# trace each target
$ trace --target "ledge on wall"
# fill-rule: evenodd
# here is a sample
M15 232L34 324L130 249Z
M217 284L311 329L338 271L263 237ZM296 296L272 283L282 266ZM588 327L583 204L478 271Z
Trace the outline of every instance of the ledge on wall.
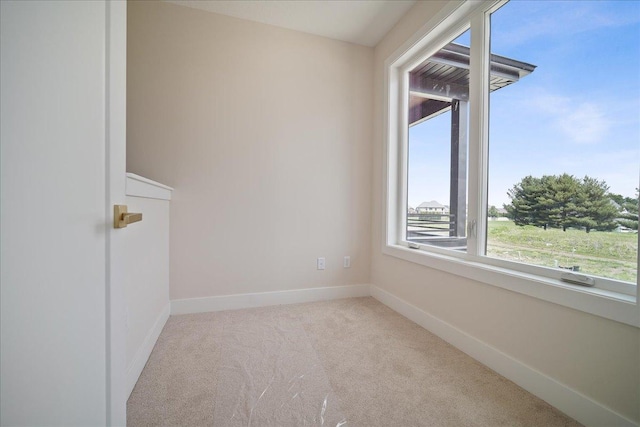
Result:
M126 173L126 195L128 196L150 198L164 200L171 200L171 196L173 188L157 182L132 173Z

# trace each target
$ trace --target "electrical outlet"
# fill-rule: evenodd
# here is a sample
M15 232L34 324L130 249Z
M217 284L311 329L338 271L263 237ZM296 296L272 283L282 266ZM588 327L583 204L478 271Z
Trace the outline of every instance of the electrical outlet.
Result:
M325 258L323 257L319 257L321 258L317 258L317 269L320 270L324 270L325 268Z
M346 256L345 255L343 264L344 268L350 268L351 264L350 256Z

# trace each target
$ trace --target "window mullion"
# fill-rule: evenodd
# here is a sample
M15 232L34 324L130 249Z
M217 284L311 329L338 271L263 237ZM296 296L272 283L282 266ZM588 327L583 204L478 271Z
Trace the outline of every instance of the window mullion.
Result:
M406 69L400 68L399 73L400 89L398 102L401 107L398 109L399 121L402 125L398 127L399 155L399 169L400 173L399 180L400 185L398 191L399 197L398 210L398 232L397 230L398 241L406 241L408 195L408 127L406 124L408 123L409 75Z
M488 116L490 51L489 40L490 31L488 14L480 13L471 19L470 83L469 95L470 103L469 158L469 176L468 215L469 227L467 253L471 256L485 255L486 241L487 200L488 140Z

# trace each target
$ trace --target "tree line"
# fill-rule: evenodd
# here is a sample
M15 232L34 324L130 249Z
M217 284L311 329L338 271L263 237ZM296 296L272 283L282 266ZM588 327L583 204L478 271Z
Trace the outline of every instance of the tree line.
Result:
M546 175L539 177L527 176L506 192L512 203L504 206L510 219L517 225L532 225L544 228L560 228L565 231L569 228L580 228L588 232L592 230L610 231L622 226L638 230L638 192L636 188L636 199L609 193L609 186L603 181L587 176L581 179L565 173L561 175Z

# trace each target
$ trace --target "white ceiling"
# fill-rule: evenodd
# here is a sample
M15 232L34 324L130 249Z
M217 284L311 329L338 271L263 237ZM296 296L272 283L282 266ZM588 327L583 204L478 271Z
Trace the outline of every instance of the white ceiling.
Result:
M262 0L164 0L171 3L276 26L368 46L375 46L409 9L416 0L317 0L298 1Z

